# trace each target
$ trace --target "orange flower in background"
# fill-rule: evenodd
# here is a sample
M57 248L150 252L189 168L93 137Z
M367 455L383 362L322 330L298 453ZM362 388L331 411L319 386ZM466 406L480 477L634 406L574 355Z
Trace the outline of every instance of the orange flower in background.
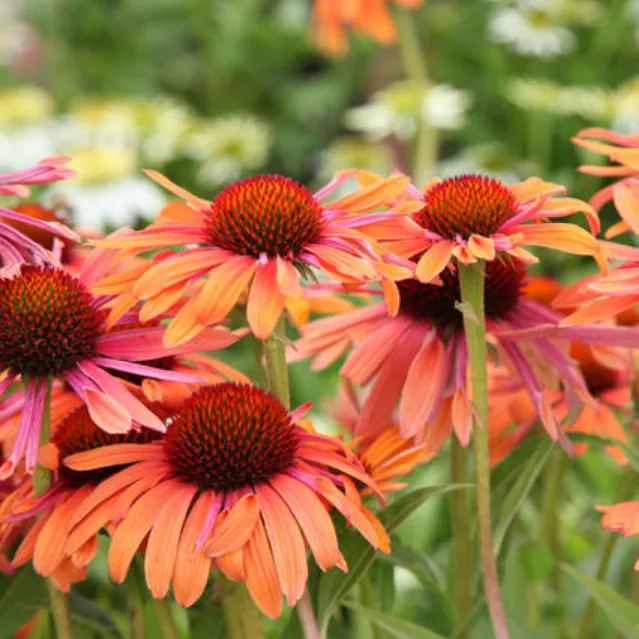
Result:
M123 582L136 552L146 540L145 569L147 583L154 597L165 597L171 585L179 605L190 606L202 596L212 566L231 579L244 581L258 607L272 619L280 616L283 595L292 607L304 592L308 574L306 551L308 545L322 571L336 566L346 569L327 506L332 506L376 548L389 551L388 535L372 512L362 504L357 484L366 486L382 496L353 453L337 439L314 433L298 425L306 407L289 413L274 396L253 386L228 383L207 387L191 397L171 419L166 438L147 444L122 444L69 456L63 463L74 471L98 471L126 463L131 466L99 483L72 518L64 550L70 556L80 549L109 521L116 525L109 550L109 570L115 582Z
M344 172L315 194L289 178L271 175L257 176L229 185L211 203L196 197L157 173L148 171L151 177L188 202L170 204L147 229L126 235L115 234L94 244L134 252L170 247L178 244L198 244L198 248L160 259L133 284L132 294L145 302L140 312L147 320L170 307L192 283L207 275L205 283L195 291L173 319L165 335L165 345L176 345L190 340L207 326L222 321L248 289L247 322L256 336L264 340L273 332L283 310L286 298L300 295L300 278L317 269L340 281L380 280L380 274L407 277L411 270L381 263L369 239L354 228L363 213L372 220L388 215L372 213L386 202L395 198L408 186L408 178L397 175L365 187L331 202L323 202L326 195L348 180L352 172ZM113 294L113 280L106 278L97 290ZM130 284L118 276L116 284L121 284L121 293L130 297ZM153 313L145 309L148 304L153 304Z
M625 537L632 536L639 534L639 501L628 501L619 503L609 506L597 506L597 510L603 513L602 522L602 527L606 530L613 532L621 532ZM639 558L634 565L635 570L639 570Z
M347 29L352 29L355 34L368 35L384 45L394 44L397 40L397 30L392 18L388 0L315 0L313 8L313 21L317 43L320 49L330 55L339 56L345 55L349 50ZM423 4L425 0L393 0L396 5L407 8L417 8Z
M579 255L592 255L605 267L603 251L596 239L589 233L575 224L559 223L547 223L551 219L565 217L580 211L586 215L592 234L596 235L600 228L598 217L592 207L578 199L556 196L565 192L564 187L533 177L519 184L507 185L494 178L477 175L462 175L444 180L437 178L426 185L423 192L411 185L403 196L403 210L413 214L388 217L381 220L362 221L362 230L381 242L390 253L417 261L416 276L423 282L434 281L452 262L453 258L464 264L474 263L479 260L491 261L504 254L529 264L539 261L523 247L532 246L545 247ZM361 177L366 184L372 177L361 173Z

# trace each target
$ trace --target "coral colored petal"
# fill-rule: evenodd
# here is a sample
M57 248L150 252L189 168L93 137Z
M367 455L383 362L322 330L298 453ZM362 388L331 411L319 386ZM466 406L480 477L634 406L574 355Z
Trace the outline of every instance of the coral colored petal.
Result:
M623 219L629 226L635 234L639 234L639 186L633 181L626 180L613 186L613 198L615 206L618 212Z
M400 404L400 419L402 437L414 436L423 429L431 416L442 394L448 369L445 349L438 336L432 336L430 340L426 341L410 366L404 387ZM424 384L424 380L429 380L429 384Z
M495 257L495 246L493 241L489 238L488 238L473 234L469 239L468 243L468 247L470 251L476 258L486 260L493 260Z
M237 581L245 579L246 575L243 550L240 549L216 558L215 563L216 567L229 579Z
M126 577L130 565L138 549L160 515L158 504L163 504L174 495L179 486L178 482L166 482L155 487L137 501L132 507L128 517L117 527L113 535L108 556L109 571L113 580L117 583L122 583Z
M282 591L287 598L288 605L292 607L302 596L308 576L308 569L304 541L298 525L290 511L275 490L266 484L261 484L256 487L260 508L271 548Z
M77 552L93 538L95 538L102 528L108 524L110 520L110 515L113 504L116 500L116 496L112 496L99 504L96 508L92 509L89 515L79 521L76 525L72 523L77 515L77 510L74 515L71 523L68 523L71 527L63 549L66 555L71 555Z
M177 603L183 607L189 607L199 599L205 590L211 566L211 559L207 557L201 552L196 550L197 540L209 510L216 497L214 493L207 491L198 498L185 523L179 543L175 563L175 569L173 577L173 589Z
M460 443L464 447L469 445L472 427L472 415L473 417L472 405L464 389L457 389L452 401L452 418L455 432Z
M154 170L144 169L143 172L154 181L172 193L183 199L194 206L197 209L210 209L211 203L194 195L185 189L179 186L163 175Z
M86 403L92 419L101 429L108 433L115 434L127 433L132 428L132 420L130 415L123 406L104 393L87 388L85 392Z
M332 210L337 210L346 211L352 213L368 213L380 207L385 203L394 199L404 191L410 185L410 178L401 174L398 174L380 182L366 186L355 192L325 205Z
M245 256L236 256L210 272L206 283L196 298L196 319L199 324L208 325L222 321L234 306L248 285L256 270L257 264L255 259Z
M203 551L207 556L215 557L229 553L239 549L246 543L252 534L259 517L260 509L257 497L253 494L244 495L228 512L228 516L219 519L210 539L203 547Z
M258 520L252 536L247 543L244 551L245 555L246 585L252 597L260 610L271 619L275 619L279 617L282 607L282 590L278 578L276 569L264 526L260 518Z
M287 297L295 297L301 293L301 288L299 280L299 274L293 265L287 260L282 259L278 256L276 259L277 267L277 283L280 291Z
M523 225L519 227L513 227L512 232L521 232L524 236L524 243L559 250L578 255L595 255L601 252L601 248L595 238L583 229L573 224L553 223L551 224L541 224Z
M197 489L195 485L185 484L177 487L174 493L161 505L159 515L156 519L148 539L145 556L145 571L146 581L151 592L156 599L165 597L169 589L173 575L179 540L183 524Z
M270 484L278 493L290 509L297 523L300 527L309 545L319 567L325 571L333 567L339 559L339 551L337 539L333 523L323 504L314 492L302 483L286 475L279 474L270 479Z
M164 450L156 444L141 444L125 443L123 444L113 444L74 454L67 457L63 460L63 464L67 467L77 471L85 471L112 466L117 466L134 463L139 461L164 459Z
M420 259L417 265L416 271L416 275L419 280L426 283L431 281L444 270L450 261L453 251L454 243L445 239L436 243L428 249Z
M247 311L247 321L253 332L258 339L265 340L270 336L278 322L284 307L285 297L280 291L277 278L278 267L276 260L270 260L265 264L258 264L254 279L251 284L248 298Z

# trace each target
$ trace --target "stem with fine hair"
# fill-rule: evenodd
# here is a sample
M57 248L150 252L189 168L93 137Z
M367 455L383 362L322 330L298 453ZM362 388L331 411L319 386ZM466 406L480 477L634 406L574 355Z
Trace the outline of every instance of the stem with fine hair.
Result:
M46 583L57 639L73 639L73 631L68 597L58 589L51 579L47 578ZM40 433L40 445L48 443L50 438L50 413L52 385L51 377L47 377L46 381L41 383L46 383L46 387L43 414ZM51 485L51 472L46 468L38 464L35 471L33 479L34 490L37 496L44 494Z
M163 639L181 639L181 638L176 628L171 609L171 602L167 599L153 599L156 619Z
M618 533L608 533L604 544L596 577L597 581L605 581L612 558L613 552L620 537ZM594 621L596 610L595 600L591 597L589 597L581 618L576 635L576 639L588 639L593 636ZM635 493L639 479L639 475L633 467L629 466L624 471L620 493L618 501L624 502L632 498Z
M465 490L451 492L451 519L453 539L452 570L450 571L455 615L455 624L454 629L458 632L457 639L469 639L471 629L467 628L462 630L459 626L463 623L471 608L472 600L472 574L468 567L473 566L473 541L471 523L471 514L469 496ZM467 484L469 480L469 474L468 470L469 458L468 450L461 445L454 435L451 444L450 460L451 466L451 479L454 484Z
M418 105L430 88L431 83L424 53L421 46L418 32L416 26L416 16L407 9L398 11L397 22L399 30L398 46L406 74L413 84ZM418 126L412 172L414 180L418 187L431 178L437 160L438 144L437 132L421 113L421 108L419 108L418 119Z
M290 409L290 394L288 370L286 362L285 346L286 334L286 323L283 316L274 333L264 342L265 364L269 390L277 397L286 408ZM312 605L312 601L309 593L306 589L296 607L305 639L320 639L321 635Z
M475 475L477 519L479 538L480 561L485 592L494 634L497 639L508 639L509 635L501 596L492 537L490 472L488 428L487 356L486 339L486 327L484 305L484 286L485 264L482 260L472 264L458 266L461 295L461 305L471 378L473 402L476 413L475 426L473 430L473 439L475 459Z

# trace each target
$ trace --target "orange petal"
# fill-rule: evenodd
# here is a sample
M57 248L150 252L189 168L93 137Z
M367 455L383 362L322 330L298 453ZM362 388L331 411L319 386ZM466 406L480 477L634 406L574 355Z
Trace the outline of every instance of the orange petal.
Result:
M254 279L251 283L247 307L247 321L253 332L258 339L265 340L270 336L278 322L284 307L285 296L280 291L277 278L278 267L276 260L270 260L264 265L258 264Z
M258 498L252 493L243 496L225 515L219 517L210 539L203 547L203 551L207 556L215 557L236 551L244 545L252 534L260 513Z
M194 195L185 189L179 186L157 171L146 169L142 171L154 181L169 191L186 201L197 209L210 209L211 203Z
M479 235L473 234L469 239L468 244L468 248L473 255L479 259L488 260L493 260L495 257L495 248L494 243L491 239Z
M132 426L132 420L128 411L119 403L103 392L87 388L85 391L86 403L92 419L101 429L110 434L120 434L128 432Z
M446 268L452 256L454 245L452 241L447 240L443 240L436 243L428 249L420 259L417 265L416 271L416 275L419 280L426 283L430 282Z

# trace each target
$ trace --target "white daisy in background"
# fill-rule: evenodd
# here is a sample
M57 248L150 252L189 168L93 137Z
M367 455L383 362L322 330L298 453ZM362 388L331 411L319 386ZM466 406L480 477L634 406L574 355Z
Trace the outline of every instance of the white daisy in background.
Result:
M269 124L256 117L249 115L227 115L212 120L204 121L199 125L194 126L184 143L184 154L198 164L197 179L203 184L215 187L237 179L248 172L254 171L262 167L268 159L272 144L272 134Z
M53 133L54 122L52 116L54 109L54 101L50 94L36 86L25 85L0 91L0 171L16 171L35 164L43 158L55 155L56 149Z
M508 184L519 182L527 175L535 174L533 164L524 160L513 162L508 158L506 150L503 145L497 143L476 145L467 148L457 155L442 160L437 164L436 174L444 178L452 177L456 175L467 174L479 174L488 175Z
M345 123L348 128L361 133L372 140L380 140L390 135L394 135L404 140L409 140L416 134L420 120L426 121L433 129L457 129L464 125L466 113L471 103L470 93L446 84L438 84L428 87L421 87L410 81L402 81L391 85L374 94L370 103L348 110L345 116Z
M321 154L318 181L326 181L332 178L337 171L355 167L382 175L386 175L393 169L393 162L389 149L380 143L351 136L337 139Z
M611 128L621 133L628 134L639 132L639 77L634 77L624 83L613 93L612 100L612 123Z
M73 158L69 166L77 171L76 177L56 184L46 191L45 199L69 209L74 225L82 230L103 231L109 227L114 229L134 224L138 219L152 219L166 202L164 192L153 182L138 172L139 161L135 148L99 147L73 149L69 153Z
M506 45L520 55L549 59L573 51L578 43L575 35L566 25L562 4L562 0L528 0L520 2L517 6L506 7L497 9L490 19L489 30L493 40Z
M542 111L552 113L558 113L561 86L553 82L539 79L522 77L511 78L505 90L505 94L508 100L518 107L524 110Z

